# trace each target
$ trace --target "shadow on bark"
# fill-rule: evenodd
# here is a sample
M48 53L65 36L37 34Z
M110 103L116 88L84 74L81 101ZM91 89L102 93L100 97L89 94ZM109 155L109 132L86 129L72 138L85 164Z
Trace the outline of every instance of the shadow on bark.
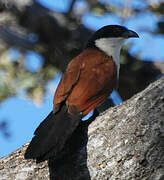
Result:
M91 122L95 120L95 119L98 115L98 111L95 111L92 117L91 117L86 121L81 121L79 125L72 135L66 143L66 144L63 151L58 155L58 159L49 159L48 164L49 166L50 180L71 180L76 179L81 180L79 179L91 180L90 174L87 165L87 152L88 132L88 127Z

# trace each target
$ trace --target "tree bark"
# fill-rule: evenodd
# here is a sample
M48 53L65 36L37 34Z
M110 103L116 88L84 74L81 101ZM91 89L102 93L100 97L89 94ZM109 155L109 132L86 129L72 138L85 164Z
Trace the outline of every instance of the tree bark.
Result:
M121 105L109 109L105 112L97 117L92 123L82 122L78 129L67 143L65 148L58 158L55 158L38 164L33 160L25 160L23 155L28 143L16 151L0 160L0 180L24 180L31 179L38 180L42 179L67 180L85 180L89 179L94 180L112 180L116 179L127 180L164 180L164 77L148 86L145 90L139 93Z

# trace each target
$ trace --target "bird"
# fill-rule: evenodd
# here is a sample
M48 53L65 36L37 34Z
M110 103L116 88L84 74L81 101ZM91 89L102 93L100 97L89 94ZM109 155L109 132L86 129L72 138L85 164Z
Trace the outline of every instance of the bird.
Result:
M119 74L120 64L119 59L120 55L120 51L125 41L130 38L139 38L138 34L134 31L130 30L124 26L118 25L106 25L98 30L89 38L87 43L82 52L70 61L60 81L55 93L53 101L53 109L45 119L40 124L36 129L34 133L34 136L28 146L24 155L25 159L35 159L41 161L43 161L56 156L56 158L62 149L63 149L66 142L75 130L79 124L82 118L97 107L101 103L108 98L112 91L118 88Z

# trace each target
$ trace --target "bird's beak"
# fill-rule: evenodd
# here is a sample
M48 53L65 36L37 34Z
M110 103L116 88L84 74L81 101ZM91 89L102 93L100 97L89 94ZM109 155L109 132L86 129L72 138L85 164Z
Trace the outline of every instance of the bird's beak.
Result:
M128 30L126 31L121 35L125 38L139 38L139 35L135 32L131 30Z

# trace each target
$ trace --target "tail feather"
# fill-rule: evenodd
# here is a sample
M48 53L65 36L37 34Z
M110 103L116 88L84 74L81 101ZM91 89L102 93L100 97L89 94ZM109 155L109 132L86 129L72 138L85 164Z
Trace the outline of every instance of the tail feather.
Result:
M57 156L57 153L61 151L66 141L67 140L78 125L80 121L80 116L75 116L68 114L66 105L63 105L58 113L55 113L51 112L47 117L39 126L35 131L34 134L35 135L29 145L25 153L25 158L28 159L38 159L42 161L47 159L52 156Z

